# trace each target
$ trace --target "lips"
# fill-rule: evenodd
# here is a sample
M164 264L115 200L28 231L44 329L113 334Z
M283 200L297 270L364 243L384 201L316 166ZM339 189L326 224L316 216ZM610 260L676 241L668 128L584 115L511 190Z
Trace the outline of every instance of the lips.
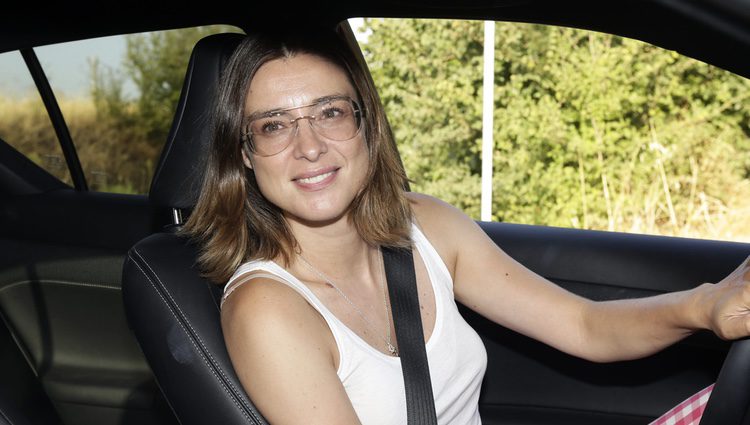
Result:
M322 181L326 178L332 175L336 171L331 171L326 173L311 177L297 179L298 182L305 184L314 184Z
M312 190L323 188L335 179L339 167L331 167L325 169L304 173L294 178L293 181L299 186L305 189Z

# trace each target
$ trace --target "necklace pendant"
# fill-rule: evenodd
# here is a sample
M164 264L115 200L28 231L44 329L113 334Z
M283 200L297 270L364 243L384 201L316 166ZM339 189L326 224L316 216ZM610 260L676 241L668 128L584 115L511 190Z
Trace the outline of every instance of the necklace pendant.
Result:
M391 343L387 343L387 348L391 355L394 356L398 356L398 351Z

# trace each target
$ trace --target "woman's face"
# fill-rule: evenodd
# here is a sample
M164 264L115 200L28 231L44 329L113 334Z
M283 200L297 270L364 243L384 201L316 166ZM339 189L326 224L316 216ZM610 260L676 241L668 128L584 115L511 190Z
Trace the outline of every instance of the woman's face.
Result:
M369 155L363 138L364 128L351 140L335 141L320 135L312 128L310 119L298 119L296 132L292 131L291 142L285 149L275 155L265 156L254 154L249 158L245 157L245 164L253 170L261 193L271 202L282 209L288 220L311 225L330 223L345 217L351 202L362 187L368 169ZM316 103L320 99L335 96L347 96L352 99L357 99L356 92L344 70L324 58L309 54L299 54L292 57L269 61L260 67L250 85L245 104L245 116L256 116L265 112L299 107ZM293 119L314 114L313 109L304 107L288 111Z

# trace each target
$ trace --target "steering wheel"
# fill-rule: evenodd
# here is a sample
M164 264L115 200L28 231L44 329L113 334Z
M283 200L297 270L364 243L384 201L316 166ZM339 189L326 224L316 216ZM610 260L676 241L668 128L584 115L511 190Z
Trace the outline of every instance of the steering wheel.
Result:
M700 421L700 425L750 425L750 337L733 343L725 359L713 390Z

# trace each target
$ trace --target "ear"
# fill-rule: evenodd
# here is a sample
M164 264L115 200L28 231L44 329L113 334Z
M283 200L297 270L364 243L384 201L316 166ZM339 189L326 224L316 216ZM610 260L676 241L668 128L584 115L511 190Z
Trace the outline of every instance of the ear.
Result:
M244 165L249 169L253 170L253 165L251 160L248 156L245 149L242 149L241 152Z

